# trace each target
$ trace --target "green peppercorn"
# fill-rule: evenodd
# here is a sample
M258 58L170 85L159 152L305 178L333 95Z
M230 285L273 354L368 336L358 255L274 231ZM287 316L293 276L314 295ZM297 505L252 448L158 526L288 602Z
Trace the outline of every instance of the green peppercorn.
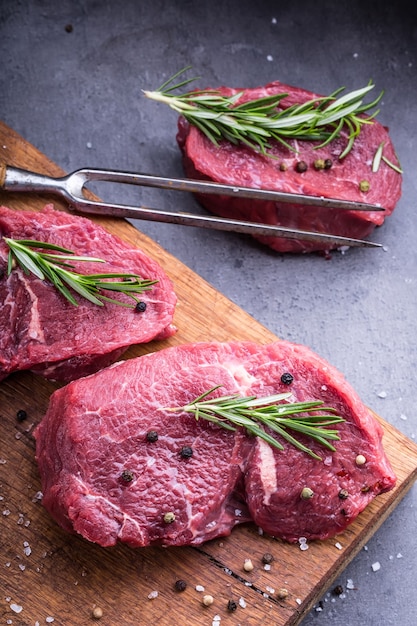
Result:
M305 500L311 499L314 495L314 493L312 489L308 487L304 487L302 490L300 495L301 499L307 499Z

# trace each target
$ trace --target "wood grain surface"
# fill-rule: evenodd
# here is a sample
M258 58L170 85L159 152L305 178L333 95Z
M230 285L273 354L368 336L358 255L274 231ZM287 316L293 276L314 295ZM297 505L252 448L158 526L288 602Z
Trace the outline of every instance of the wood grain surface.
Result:
M334 539L309 543L308 550L260 535L256 526L249 525L235 529L229 537L211 541L198 548L150 548L134 550L123 545L105 549L62 531L43 509L40 498L40 482L34 455L33 430L45 413L50 395L57 386L30 373L22 372L10 376L0 384L0 600L0 615L4 624L32 625L50 623L61 626L75 626L98 622L104 626L170 624L252 626L258 625L291 626L298 624L354 556L364 545L405 495L417 477L417 446L383 420L385 449L398 478L396 489L375 499L349 528ZM180 262L125 221L104 218L97 221L110 231L144 250L161 264L172 279L179 301L174 320L179 332L168 340L129 349L125 356L131 357L172 345L193 341L245 339L266 343L277 338ZM0 155L3 163L55 176L64 174L55 164L4 124L0 123ZM0 194L1 203L18 210L38 210L52 198L4 193ZM274 557L269 569L265 569L262 558L266 552ZM184 592L175 591L175 583L180 578L188 584ZM202 606L203 594L211 595L215 601L209 606ZM244 571L243 564L249 557L255 566L251 572ZM24 421L17 420L17 412L23 409L28 415ZM283 587L289 592L285 599L280 598L278 592ZM68 210L63 203L54 198L55 207ZM230 600L235 602L235 611L227 607ZM92 615L98 608L100 617Z

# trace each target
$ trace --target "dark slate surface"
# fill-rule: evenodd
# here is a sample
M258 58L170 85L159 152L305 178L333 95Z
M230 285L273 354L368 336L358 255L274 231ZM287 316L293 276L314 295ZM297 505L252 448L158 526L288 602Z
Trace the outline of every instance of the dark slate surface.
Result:
M288 2L233 0L229 2L201 1L68 0L0 1L0 118L69 172L83 166L136 170L165 175L182 175L181 164L175 140L176 114L144 98L141 89L157 88L167 77L188 64L202 78L199 86L226 84L239 87L260 85L276 79L326 94L341 86L354 90L373 79L378 90L385 89L379 120L389 127L405 173L402 199L390 220L373 237L384 245L384 250L350 250L326 260L318 256L278 256L246 237L177 226L140 223L139 227L277 335L310 346L342 370L368 405L413 440L416 433L416 311L417 226L416 222L417 8L401 2L344 1ZM414 624L417 601L412 587L417 574L416 523L417 492L415 486L375 536L339 577L345 593L338 597L330 592L304 621L302 626ZM184 210L198 210L192 198L153 192L151 202ZM130 190L119 200L139 201ZM372 571L377 561L381 569Z

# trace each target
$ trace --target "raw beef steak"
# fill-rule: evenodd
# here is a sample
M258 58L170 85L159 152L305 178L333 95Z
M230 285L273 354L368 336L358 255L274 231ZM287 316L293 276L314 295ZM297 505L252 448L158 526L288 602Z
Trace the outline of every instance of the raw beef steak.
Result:
M298 152L290 150L277 141L271 140L271 152L275 158L263 155L242 144L235 145L223 139L217 147L197 128L188 124L184 118L180 116L177 140L182 153L185 173L190 178L205 179L234 186L243 186L377 204L385 208L385 212L366 212L325 209L274 202L210 195L198 195L200 202L206 209L220 216L348 237L365 238L391 214L401 195L402 175L382 161L377 172L372 172L372 161L380 143L384 143L383 155L392 163L399 164L387 129L377 121L363 125L350 153L340 161L339 156L348 144L346 133L325 147L317 149L318 142L303 141L289 142ZM227 96L244 91L237 104L265 96L280 93L288 94L281 102L281 108L308 101L319 96L308 91L283 84L277 81L260 88L241 90L222 87L218 91ZM270 237L258 237L259 241L279 252L300 252L325 251L329 249L329 244ZM314 162L319 159L331 161L330 169L315 169ZM297 172L297 163L302 161L308 166L305 172ZM362 180L370 183L369 191L363 192L359 188Z
M103 546L123 541L135 547L151 545L193 545L229 533L236 524L253 521L271 535L294 541L300 537L324 539L344 530L375 496L394 487L395 478L381 445L382 429L340 373L307 348L281 341L265 346L247 342L189 344L170 348L113 365L97 374L77 380L53 393L46 415L36 430L36 454L41 476L44 506L61 526ZM284 450L280 451L241 430L230 432L217 425L183 412L173 413L163 409L182 406L217 385L223 386L213 394L268 395L292 390L294 401L318 399L335 408L346 421L338 425L340 438L333 453L317 443L306 442L323 460L318 460L284 442ZM300 496L305 486L314 492L313 497L303 500ZM283 373L292 374L294 380L288 385L280 381Z
M160 266L141 251L132 247L88 219L57 211L50 204L40 212L16 211L0 206L0 380L16 370L31 370L48 378L66 382L95 371L117 360L130 345L148 342L155 338L164 338L175 332L172 322L176 300L172 285ZM103 259L108 263L74 262L75 270L85 273L120 272L137 274L142 277L159 281L149 290L143 293L140 298L146 305L146 310L140 314L132 309L109 303L101 307L77 296L78 306L73 305L50 284L24 272L18 266L7 276L8 248L2 236L18 239L28 239L53 243L74 251L78 255L91 256ZM115 298L129 300L126 296L114 294Z

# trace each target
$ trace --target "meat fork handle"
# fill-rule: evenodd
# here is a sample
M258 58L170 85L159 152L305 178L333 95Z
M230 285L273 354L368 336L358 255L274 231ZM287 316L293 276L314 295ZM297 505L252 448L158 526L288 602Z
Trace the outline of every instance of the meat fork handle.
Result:
M65 184L67 177L58 178L54 178L41 174L14 167L4 165L0 163L0 189L7 191L38 192L47 193L64 194L68 200L69 196Z

